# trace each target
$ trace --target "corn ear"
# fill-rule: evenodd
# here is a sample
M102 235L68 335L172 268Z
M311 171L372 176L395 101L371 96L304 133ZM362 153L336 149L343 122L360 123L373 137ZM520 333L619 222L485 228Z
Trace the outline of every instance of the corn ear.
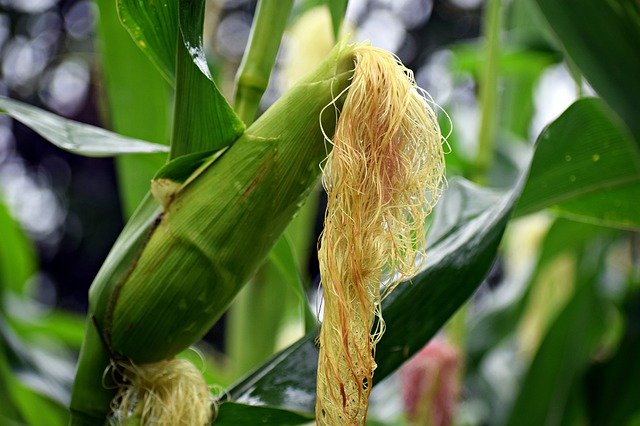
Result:
M337 47L321 66L270 108L219 158L197 171L187 184L170 188L170 197L163 207L148 201L143 207L146 213L133 217L140 222L124 230L125 235L117 243L90 289L90 314L96 329L87 345L95 345L98 335L104 342L103 351L113 358L124 359L137 364L151 363L169 359L199 340L221 315L247 279L259 265L295 213L319 175L319 164L326 156L323 132L333 134L338 113L331 109L322 112L329 103L341 107L343 93L353 72L353 47L342 45ZM104 402L113 391L103 390L104 396L93 398L83 394L89 385L102 386L106 356L96 356L95 349L83 348L76 381L85 385L74 387L72 411L98 417L101 409L105 415L109 407L94 408L95 403Z
M319 120L321 108L333 101L333 94L345 88L351 75L352 58L343 48L338 51L318 73L292 91L252 125L226 153L176 194L162 215L131 273L123 283L114 288L103 323L105 333L112 350L140 362L153 362L173 356L201 338L223 312L242 285L264 258L301 203L319 173L318 163L326 156ZM335 113L322 114L322 127L331 132L335 125Z

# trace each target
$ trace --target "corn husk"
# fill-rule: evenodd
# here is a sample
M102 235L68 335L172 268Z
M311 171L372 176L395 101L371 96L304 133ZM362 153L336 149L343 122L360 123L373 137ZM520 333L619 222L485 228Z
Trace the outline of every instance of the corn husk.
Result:
M320 174L319 163L327 156L323 133L333 134L337 117L333 110L322 113L328 103L340 107L345 97L340 95L348 85L353 72L353 46L339 45L315 72L302 81L269 109L229 148L216 159L199 168L184 182L162 182L161 204L148 199L125 229L95 280L90 291L90 314L75 383L71 409L78 420L100 418L116 392L103 373L113 359L140 366L169 360L199 340L224 312L235 295L263 260L303 201ZM102 388L104 392L84 395L83 390Z

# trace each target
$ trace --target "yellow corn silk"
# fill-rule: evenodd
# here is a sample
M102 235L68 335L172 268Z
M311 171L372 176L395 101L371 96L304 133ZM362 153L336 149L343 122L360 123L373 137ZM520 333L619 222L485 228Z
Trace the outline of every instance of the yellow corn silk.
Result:
M402 280L415 275L425 249L426 219L440 195L444 182L444 165L443 140L435 113L415 83L412 72L403 66L397 58L388 52L368 45L355 47L355 70L332 142L333 148L323 168L323 183L328 195L328 205L319 253L324 300L324 318L319 338L320 348L318 369L316 415L318 425L365 425L373 374L376 364L374 359L375 347L384 331L384 324L381 314L381 299ZM380 282L388 280L387 287L381 291Z
M128 419L136 418L141 425L170 426L188 426L209 424L215 416L215 404L209 388L199 370L187 360L176 358L155 363L138 365L128 362L114 363L113 368L123 378L112 406L112 418L116 424L127 424Z

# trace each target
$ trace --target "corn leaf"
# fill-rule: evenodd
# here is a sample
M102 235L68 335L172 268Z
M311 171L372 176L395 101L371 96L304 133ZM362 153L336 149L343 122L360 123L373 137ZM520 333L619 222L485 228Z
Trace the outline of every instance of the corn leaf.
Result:
M35 249L16 221L10 215L8 210L4 204L0 201L0 249L0 301L5 291L10 291L21 296L25 293L27 281L36 270L37 266Z
M279 276L283 278L287 286L296 296L303 309L308 309L308 303L306 295L305 287L294 252L294 248L286 232L278 241L269 254L268 259L273 266L278 270Z
M49 312L35 301L30 299L21 300L13 299L7 311L6 321L20 338L27 340L36 339L45 335L50 337L63 344L67 347L79 350L82 342L84 331L84 319L76 314L60 310L54 310Z
M244 126L212 81L202 46L202 28L204 16L204 0L159 1L151 3L140 0L119 0L118 8L123 23L137 44L156 65L164 76L176 89L171 157L175 157L195 152L221 148L230 145L243 132Z
M144 0L117 0L119 14L123 24L137 45L151 60L170 84L175 84L176 57L175 53L178 34L178 14L179 2L172 0L159 0L151 2Z
M210 151L198 152L181 156L173 160L166 164L154 175L153 180L165 179L180 184L184 183L191 177L195 178L194 174L198 169L206 167L221 156L226 150L226 148L216 151Z
M137 46L119 19L115 0L95 2L99 12L98 38L106 101L104 122L112 129L120 134L166 145L170 143L170 109L171 103L170 86L152 62ZM123 156L116 159L120 193L125 217L130 217L135 209L149 189L149 182L154 174L166 161L166 153L140 156Z
M226 403L220 407L218 415L213 424L217 426L253 426L259 424L284 426L301 424L313 421L313 417L311 417L307 414L294 412L270 407L253 407L249 411L244 404Z
M73 364L71 360L54 355L48 351L33 345L26 346L7 326L0 316L0 389L4 380L8 391L2 398L13 402L14 407L19 413L19 417L12 416L14 421L23 420L27 424L36 426L57 425L65 425L67 418L67 412L66 407L68 403L69 391L73 377Z
M537 264L528 281L528 285L524 286L518 291L514 292L510 304L498 298L495 305L484 305L482 312L476 313L474 322L470 324L465 345L467 356L467 372L480 368L480 363L485 355L494 348L497 343L513 334L514 328L526 307L526 303L531 292L541 273L549 263L560 255L570 253L577 253L583 250L587 244L595 238L613 233L611 229L558 217L549 229L545 237L539 252Z
M604 225L625 228L640 228L640 151L623 126L600 99L584 99L576 102L542 133L531 167L530 175L516 210L518 216L548 207L577 219Z
M177 61L176 78L176 92L171 157L173 158L190 153L220 149L230 145L241 135L245 127L212 80L204 52L202 34L205 1L201 0L181 0L179 11L179 31L176 52Z
M587 386L595 391L588 395L588 409L591 425L613 426L625 424L633 424L633 417L637 419L640 414L640 393L638 389L640 382L640 365L637 361L640 357L640 330L637 326L640 322L640 291L636 289L627 299L622 308L624 315L627 320L626 329L617 351L610 359L595 365L587 374Z
M345 15L348 4L348 0L326 0L331 15L332 27L334 36L337 40L339 33L340 29Z
M121 154L167 152L169 147L127 137L93 126L73 121L24 103L0 96L0 112L3 112L34 130L44 138L60 148L76 154L92 157L107 157Z
M636 143L640 144L640 122L637 115L640 110L640 81L637 77L640 73L640 7L637 1L621 0L568 0L564 1L550 0L535 0L570 58L579 68L591 85L597 91L628 125L636 139ZM579 20L575 14L579 10Z

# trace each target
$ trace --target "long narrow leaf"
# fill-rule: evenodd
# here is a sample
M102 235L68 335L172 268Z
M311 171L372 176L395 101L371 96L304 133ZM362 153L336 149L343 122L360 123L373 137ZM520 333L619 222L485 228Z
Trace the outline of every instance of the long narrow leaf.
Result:
M337 39L346 11L348 4L348 0L326 0L331 14L332 27L334 36Z
M93 126L73 121L24 103L0 96L0 111L5 113L29 127L53 144L64 150L80 155L92 157L107 157L121 154L167 152L168 147L127 137Z
M571 386L585 369L590 358L594 354L605 327L605 309L602 297L598 295L597 282L598 268L602 264L597 261L581 267L587 270L584 276L578 278L578 287L573 297L554 322L544 339L525 377L510 416L506 424L512 426L560 425L571 393Z
M7 208L0 199L0 292L11 291L20 295L25 293L27 281L36 270L37 266L35 249L23 231L18 224L11 216ZM2 298L2 294L0 294L0 301Z

